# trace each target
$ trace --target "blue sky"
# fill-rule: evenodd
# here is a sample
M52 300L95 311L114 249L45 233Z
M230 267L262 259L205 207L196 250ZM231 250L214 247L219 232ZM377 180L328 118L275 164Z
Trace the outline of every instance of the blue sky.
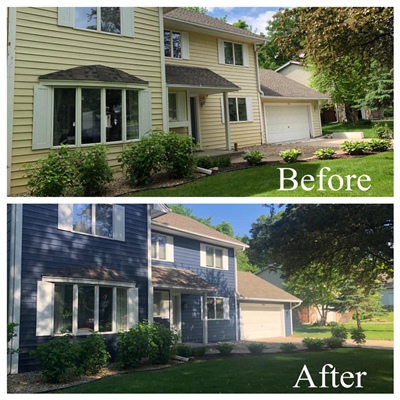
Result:
M206 218L212 216L211 222L213 225L217 225L223 221L229 222L233 228L234 234L242 236L245 234L249 235L249 231L252 223L256 222L257 218L263 214L268 215L271 211L262 204L182 204L186 207L192 209L193 214L197 217ZM279 211L277 207L275 211Z
M222 17L227 14L227 22L231 24L239 19L246 21L252 28L253 33L256 28L256 33L266 33L265 28L267 25L267 23L277 11L278 11L279 7L207 7L208 11L208 15L215 17Z

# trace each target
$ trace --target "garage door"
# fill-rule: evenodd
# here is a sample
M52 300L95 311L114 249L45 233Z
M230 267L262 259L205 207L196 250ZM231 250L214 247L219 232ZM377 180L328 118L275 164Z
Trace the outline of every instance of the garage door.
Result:
M245 340L284 336L283 311L283 305L268 305L248 303L241 303L240 308L240 316L241 340Z
M268 105L264 105L267 137L267 143L276 143L299 140L306 140L310 138L310 134L309 107L308 105L276 106Z

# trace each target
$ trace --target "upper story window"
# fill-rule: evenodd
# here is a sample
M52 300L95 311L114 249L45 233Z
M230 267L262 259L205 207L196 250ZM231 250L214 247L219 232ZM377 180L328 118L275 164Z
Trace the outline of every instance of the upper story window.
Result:
M75 7L75 27L80 28L105 32L117 34L121 34L121 18L120 7Z
M151 255L152 259L155 259L165 261L173 261L173 237L162 234L152 233L151 238Z
M206 244L200 244L200 262L201 266L211 268L221 269L228 270L228 254L227 249L225 249L210 245Z
M218 42L218 53L219 63L221 64L239 66L243 66L248 67L249 65L248 47L246 44L242 44L223 40L219 39Z
M164 53L165 57L176 59L189 59L189 37L187 32L181 32L173 30L165 29L164 32Z
M125 210L123 206L106 204L59 204L58 209L58 228L60 229L82 234L123 241L125 240Z

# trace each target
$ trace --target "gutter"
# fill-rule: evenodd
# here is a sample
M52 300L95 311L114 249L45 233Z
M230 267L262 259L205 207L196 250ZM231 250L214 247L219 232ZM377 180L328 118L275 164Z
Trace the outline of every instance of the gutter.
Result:
M297 303L296 307L300 305L302 302L302 300L298 300L298 301L291 299L277 299L257 298L253 298L240 296L238 300L241 301L247 301L252 302L250 301L258 302L262 301L267 302L276 302L283 303L281 302L290 303Z
M261 129L261 144L265 144L266 142L266 137L264 128L264 116L262 110L262 106L261 99L263 95L261 88L258 59L258 52L266 46L267 42L267 39L258 49L256 44L254 44L254 49L256 60L256 77L257 87L259 94L258 98L259 108L260 121Z

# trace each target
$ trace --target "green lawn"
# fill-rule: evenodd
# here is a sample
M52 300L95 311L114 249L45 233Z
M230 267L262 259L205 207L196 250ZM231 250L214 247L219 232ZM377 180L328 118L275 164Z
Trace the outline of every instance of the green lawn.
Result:
M302 162L291 164L282 164L271 166L262 166L238 171L223 173L196 180L187 184L172 188L140 191L131 196L140 197L269 197L393 197L393 151L358 158ZM291 168L296 171L299 184L298 188L294 190L280 190L280 172L279 168ZM355 176L367 175L371 178L370 189L365 192L359 189L355 180L351 180L350 190L346 190L346 175L357 175ZM333 191L328 188L327 181L332 175L339 175L343 180L343 186L341 190ZM314 189L310 191L304 190L300 186L300 180L305 174L315 177ZM323 171L327 177L324 181L321 191L317 175L323 167L329 167L331 171ZM335 177L331 179L334 190L339 188L339 178ZM287 179L285 188L293 188L293 183ZM285 178L292 176L291 170L285 170ZM311 187L312 183L306 183L306 187ZM364 188L368 186L367 182L363 184Z
M388 127L393 130L394 122L393 120L386 120L382 121L374 121L371 126L362 125L362 124L357 125L353 125L350 123L339 123L327 124L322 126L322 134L330 134L336 132L358 132L360 131L364 133L364 138L378 138L377 134L373 131L373 125L375 122L384 124L387 123Z
M267 354L259 356L231 356L205 361L200 360L166 369L156 371L136 372L103 379L64 390L59 393L219 393L368 393L393 393L393 351L361 348L344 348L329 351L317 352L303 352L288 354ZM319 373L324 365L330 363L336 370L338 383L340 375L346 371L354 374L359 371L368 373L361 379L361 388L355 388L356 382L351 388L338 387L333 389L331 375L327 376L327 388L321 388L321 377ZM305 379L305 373L301 374L303 369L305 364L313 382L318 388L309 388L309 380L298 381L299 388L293 388L300 376ZM345 383L350 384L351 380L346 379Z

